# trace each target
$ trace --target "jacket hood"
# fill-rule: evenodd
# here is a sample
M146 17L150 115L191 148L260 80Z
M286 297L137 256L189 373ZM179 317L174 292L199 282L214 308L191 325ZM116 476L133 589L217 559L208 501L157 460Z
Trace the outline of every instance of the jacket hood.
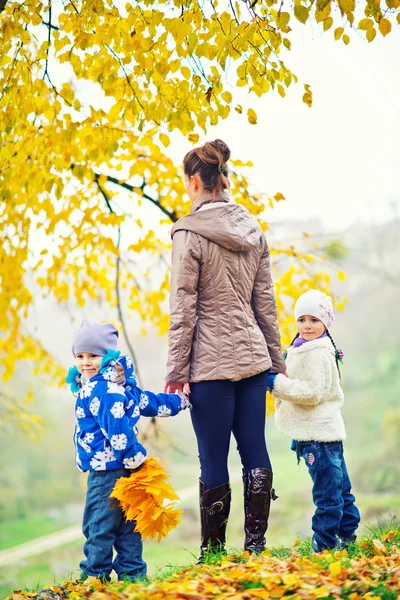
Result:
M211 193L196 200L192 208L191 214L183 217L176 222L172 229L171 236L180 230L191 231L231 251L239 252L248 250L259 245L262 233L259 225L256 220L247 209L231 200L227 192L219 193L213 200ZM205 205L204 209L200 208Z

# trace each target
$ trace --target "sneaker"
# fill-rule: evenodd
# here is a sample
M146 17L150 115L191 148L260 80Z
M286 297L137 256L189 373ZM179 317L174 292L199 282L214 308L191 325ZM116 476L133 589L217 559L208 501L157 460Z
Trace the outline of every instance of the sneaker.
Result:
M342 547L341 542L341 538L337 538L337 540L336 545L332 548L328 548L327 546L323 547L319 547L319 546L314 534L312 537L311 543L313 551L316 553L322 552L323 550L328 549L328 550L341 549Z
M354 534L350 536L344 536L339 538L339 548L342 549L346 549L351 545L349 544L355 543L357 538L356 534Z

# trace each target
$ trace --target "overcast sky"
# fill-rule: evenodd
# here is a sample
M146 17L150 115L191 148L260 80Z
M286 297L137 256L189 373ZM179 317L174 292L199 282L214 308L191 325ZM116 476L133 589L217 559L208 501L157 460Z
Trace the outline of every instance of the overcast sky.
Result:
M217 137L223 138L231 148L233 157L255 162L250 176L259 189L271 195L280 190L288 199L273 212L272 220L285 220L289 218L321 218L325 229L340 229L356 222L379 222L393 218L393 202L397 202L400 211L400 185L399 152L400 128L400 26L395 27L385 40L379 33L371 45L354 34L348 47L341 41L333 41L333 29L322 36L315 27L306 29L304 37L298 37L293 44L293 50L285 58L287 64L299 77L299 84L291 86L286 99L270 92L260 99L234 90L234 105L241 103L244 109L241 116L234 111L230 118L214 128L200 142ZM190 147L186 140L178 140L167 149L178 162ZM315 100L311 109L302 102L303 87L300 82L309 83L312 87ZM254 126L247 123L246 111L251 105L258 113L258 124Z

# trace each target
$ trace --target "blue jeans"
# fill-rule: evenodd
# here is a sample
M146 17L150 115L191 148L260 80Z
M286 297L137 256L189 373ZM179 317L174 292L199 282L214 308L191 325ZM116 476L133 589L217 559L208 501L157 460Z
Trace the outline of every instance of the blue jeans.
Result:
M338 543L338 538L349 538L355 533L360 521L360 514L358 509L355 505L355 498L351 491L351 485L344 458L342 442L303 442L293 441L292 449L296 451L298 459L303 458L308 468L313 484L313 501L316 507L315 513L312 519L313 539L313 547L318 551L328 548L334 548Z
M208 490L229 482L228 463L228 458L231 435L235 437L242 464L245 471L257 468L265 468L272 470L265 439L267 372L263 372L254 376L235 382L228 380L203 381L191 384L191 401L193 408L191 412L192 423L197 439L201 471L201 479Z
M86 538L84 549L85 559L80 564L83 579L89 576L100 577L109 581L112 568L116 572L119 580L127 578L134 579L146 576L146 565L142 557L142 541L140 533L134 533L135 521L126 521L120 507L109 508L110 495L118 478L130 476L131 471L122 468L108 471L89 471L86 501L83 519L83 533ZM113 560L113 546L116 552L115 560Z

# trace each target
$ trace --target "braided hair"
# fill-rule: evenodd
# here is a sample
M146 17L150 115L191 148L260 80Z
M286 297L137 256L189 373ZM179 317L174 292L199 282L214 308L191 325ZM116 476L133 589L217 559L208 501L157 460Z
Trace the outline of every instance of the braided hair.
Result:
M342 381L341 374L339 364L340 357L340 353L336 346L335 342L333 338L328 329L326 329L326 333L330 340L334 348L335 352L335 358L336 364L339 374L340 384Z
M294 345L295 340L301 335L297 332L295 336L291 342L289 346L290 347ZM287 357L287 351L286 349L283 353L283 357L285 361Z

